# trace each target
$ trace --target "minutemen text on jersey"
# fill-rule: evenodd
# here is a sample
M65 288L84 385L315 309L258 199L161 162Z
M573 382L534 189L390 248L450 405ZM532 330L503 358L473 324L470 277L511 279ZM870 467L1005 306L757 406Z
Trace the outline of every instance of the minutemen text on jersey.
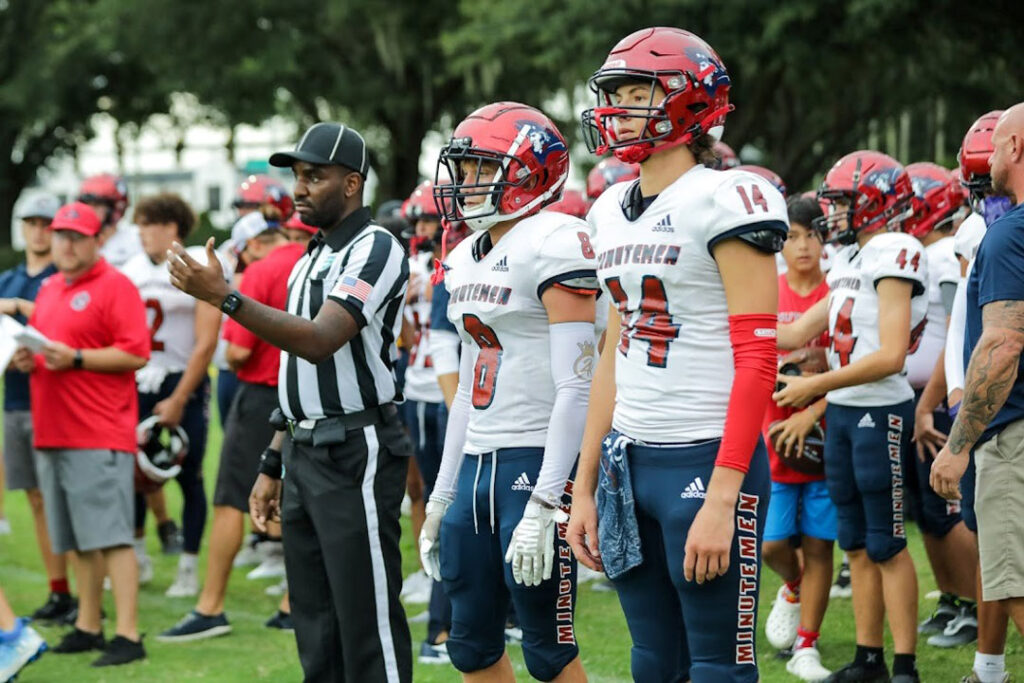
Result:
M698 164L661 192L635 221L627 219L621 204L632 183L615 184L596 201L587 217L593 228L599 282L621 316L621 339L606 339L606 353L617 347L616 370L617 392L613 428L631 437L654 443L677 443L722 437L734 372L725 290L712 250L718 242L750 232L769 229L784 237L788 232L787 210L781 194L763 178L744 171L714 171Z
M581 220L556 212L542 211L519 222L491 248L489 232L476 233L459 244L446 259L445 284L449 293L448 317L463 341L463 353L473 353L474 372L471 396L472 411L466 436L465 453L479 454L507 447L544 447L555 394L550 364L549 321L541 296L554 285L585 294L596 294L594 255L589 226ZM596 363L596 345L581 349L577 363ZM592 367L579 369L580 373L592 371Z
M910 354L916 349L923 331L928 307L926 292L928 280L928 263L924 248L916 238L902 233L884 233L874 237L861 248L856 244L845 247L836 256L827 278L830 290L829 307L829 330L832 338L828 353L829 367L834 370L846 366L880 349L878 281L888 278L896 278L912 282ZM827 396L829 403L855 407L873 407L899 404L912 399L914 394L904 368L902 372L890 375L874 382L832 390Z

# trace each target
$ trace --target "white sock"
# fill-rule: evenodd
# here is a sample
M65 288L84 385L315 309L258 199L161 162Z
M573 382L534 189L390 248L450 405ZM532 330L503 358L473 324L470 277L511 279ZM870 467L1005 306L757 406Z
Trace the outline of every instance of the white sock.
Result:
M179 564L178 562L179 571L189 571L194 572L197 570L198 556L196 555L186 553L182 553L179 558Z
M148 556L146 548L145 538L137 538L133 540L133 544L136 555L139 559L145 558Z
M973 668L981 683L1001 683L1005 670L1005 654L993 655L984 654L976 652L975 655Z

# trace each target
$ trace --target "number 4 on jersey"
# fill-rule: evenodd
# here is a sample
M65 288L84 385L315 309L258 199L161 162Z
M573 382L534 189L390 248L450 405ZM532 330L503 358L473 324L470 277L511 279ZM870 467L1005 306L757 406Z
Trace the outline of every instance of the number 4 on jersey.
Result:
M622 317L622 327L618 349L620 353L627 355L631 339L639 339L648 342L647 364L653 367L666 368L670 343L678 337L681 325L674 322L669 310L666 290L661 280L655 276L645 275L642 280L641 289L642 297L637 310L627 318L628 297L621 284L620 278L614 277L606 279L606 284Z
M914 272L918 272L921 256L921 252L915 252L914 256L908 262L907 257L908 250L904 248L898 254L896 260L897 265L899 265L901 269L906 269L908 263L912 267Z

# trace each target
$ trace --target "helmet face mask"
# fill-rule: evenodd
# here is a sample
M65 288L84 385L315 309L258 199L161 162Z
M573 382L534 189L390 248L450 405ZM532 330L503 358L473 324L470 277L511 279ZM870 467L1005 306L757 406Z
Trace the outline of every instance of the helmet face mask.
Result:
M584 138L591 152L600 155L612 151L619 160L629 163L640 163L654 152L689 143L704 134L711 134L716 140L721 137L725 116L733 108L727 101L731 82L724 66L712 48L696 35L676 28L656 27L640 30L621 40L610 52L604 64L590 79L589 86L596 96L596 106L583 112L581 119ZM616 93L624 85L643 86L646 90L647 104L635 102L616 103ZM638 119L644 122L639 134L624 138L620 133L621 118Z
M459 124L449 142L441 149L435 178L434 199L443 218L451 223L463 222L474 230L486 230L498 223L533 214L558 197L568 175L568 148L564 138L547 116L532 107L506 102L488 105L474 112ZM450 183L443 182L444 177L453 178Z
M136 490L143 493L150 493L157 490L180 473L182 464L190 447L188 436L182 427L167 428L160 424L158 416L151 416L140 422L136 430L138 448L136 456L135 481Z

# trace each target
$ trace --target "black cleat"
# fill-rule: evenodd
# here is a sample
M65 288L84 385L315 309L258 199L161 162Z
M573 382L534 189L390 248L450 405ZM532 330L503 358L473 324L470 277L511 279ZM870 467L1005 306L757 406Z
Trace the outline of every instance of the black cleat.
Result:
M65 617L73 610L77 612L77 600L70 595L65 593L57 593L51 592L46 603L34 611L31 616L32 621L53 622L62 622Z
M826 679L824 683L888 683L890 679L887 666L883 663L876 665L867 665L853 662L836 671Z
M52 651L57 654L73 654L85 652L92 650L103 650L106 644L102 633L93 634L83 631L76 627L65 635L61 641Z
M107 645L102 655L91 664L94 667L101 667L121 665L146 658L146 653L141 641L132 641L122 636L115 636Z

